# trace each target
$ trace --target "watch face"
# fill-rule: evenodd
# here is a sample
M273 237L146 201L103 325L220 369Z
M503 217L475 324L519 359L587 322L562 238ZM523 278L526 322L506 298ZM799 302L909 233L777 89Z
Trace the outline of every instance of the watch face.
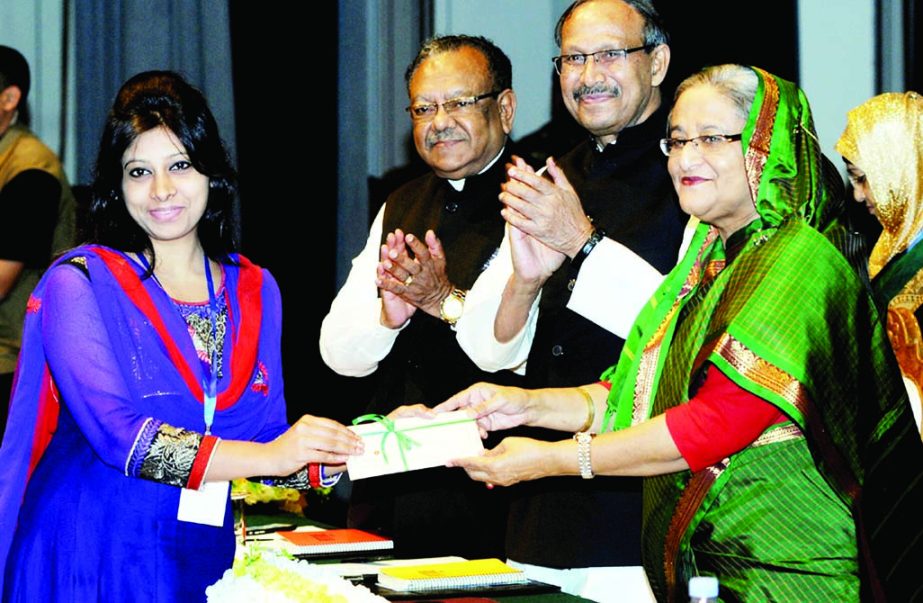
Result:
M443 301L442 308L442 312L446 320L451 320L456 321L461 317L464 304L462 300L453 294L448 297Z

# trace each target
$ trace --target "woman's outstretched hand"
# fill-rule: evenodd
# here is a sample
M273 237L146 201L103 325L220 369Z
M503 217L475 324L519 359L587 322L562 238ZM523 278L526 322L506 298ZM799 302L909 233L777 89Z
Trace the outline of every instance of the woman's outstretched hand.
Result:
M285 432L267 445L267 450L272 468L270 475L290 475L310 463L321 463L329 465L341 465L346 462L348 455L362 454L363 446L361 438L341 424L330 419L308 415L304 415Z
M484 482L490 485L508 486L523 481L538 479L553 474L549 443L522 437L507 437L499 445L479 456L452 460L447 466L462 467L473 480Z
M433 408L437 412L445 412L464 409L469 409L469 414L477 420L482 437L486 437L487 432L501 430L528 424L531 418L530 391L520 388L503 386L482 382L471 386Z

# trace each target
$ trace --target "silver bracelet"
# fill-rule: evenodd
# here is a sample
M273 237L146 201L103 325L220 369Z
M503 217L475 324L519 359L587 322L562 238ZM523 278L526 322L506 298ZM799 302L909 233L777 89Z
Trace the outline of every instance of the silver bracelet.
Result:
M573 438L577 443L577 458L580 474L583 479L592 479L594 476L592 469L591 452L591 444L594 434L584 431L573 434Z

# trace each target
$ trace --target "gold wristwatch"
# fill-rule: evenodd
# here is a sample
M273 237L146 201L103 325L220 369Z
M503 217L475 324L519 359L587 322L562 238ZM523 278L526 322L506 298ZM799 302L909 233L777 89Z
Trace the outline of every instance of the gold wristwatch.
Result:
M462 315L464 307L464 303L467 291L455 288L451 292L447 297L443 299L440 305L440 318L453 327Z

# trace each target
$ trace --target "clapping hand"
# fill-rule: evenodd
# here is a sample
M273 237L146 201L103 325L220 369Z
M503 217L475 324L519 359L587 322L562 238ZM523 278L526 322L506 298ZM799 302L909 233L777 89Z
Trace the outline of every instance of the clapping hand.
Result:
M446 259L441 243L432 230L427 230L424 243L412 234L405 234L398 228L393 233L389 233L383 246L376 283L382 292L383 298L387 294L397 298L406 305L393 313L394 317L408 319L417 308L435 317L440 317L440 303L455 289L446 274Z
M551 248L530 235L511 225L510 230L510 240L513 268L516 278L523 284L537 290L542 287L547 280L561 265L567 256Z
M514 156L514 164L508 167L509 180L501 186L500 200L505 206L501 213L507 222L524 233L533 237L548 247L571 258L580 250L592 232L592 226L584 211L579 198L563 172L551 157L546 161L547 173L552 180L540 176L520 158Z
M403 299L394 290L394 277L384 268L391 265L390 255L394 254L398 256L406 255L404 234L398 229L393 233L389 233L384 244L380 247L380 259L377 267L376 284L379 288L382 302L380 321L382 325L392 329L400 328L411 318L417 308Z

